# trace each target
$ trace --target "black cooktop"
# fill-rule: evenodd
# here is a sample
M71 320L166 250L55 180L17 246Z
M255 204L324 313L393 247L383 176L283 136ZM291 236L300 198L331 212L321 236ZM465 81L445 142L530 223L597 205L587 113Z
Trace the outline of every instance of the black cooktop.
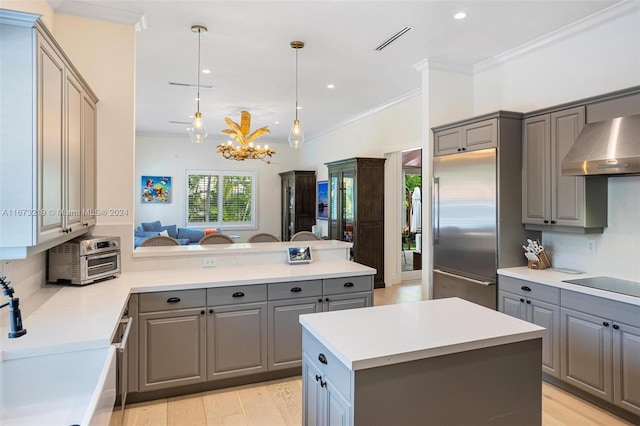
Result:
M572 280L564 280L564 282L580 285L597 289L623 294L640 298L640 283L632 281L624 280L608 277L604 277L585 278Z

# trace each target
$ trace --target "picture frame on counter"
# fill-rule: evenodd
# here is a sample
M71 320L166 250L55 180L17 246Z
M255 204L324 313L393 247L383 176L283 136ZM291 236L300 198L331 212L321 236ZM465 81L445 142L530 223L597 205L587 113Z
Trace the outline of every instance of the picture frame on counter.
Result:
M301 246L299 247L288 247L288 254L287 258L289 264L309 264L312 260L312 254L310 246Z

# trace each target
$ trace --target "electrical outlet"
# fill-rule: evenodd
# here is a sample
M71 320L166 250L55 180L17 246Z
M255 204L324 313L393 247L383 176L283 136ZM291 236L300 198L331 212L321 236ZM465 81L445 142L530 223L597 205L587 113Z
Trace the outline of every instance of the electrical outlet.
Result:
M2 263L2 273L0 273L0 275L5 276L5 275L8 276L12 273L12 262L8 260L0 262Z
M206 268L209 267L216 267L217 265L217 258L215 257L206 257L208 258L203 258L202 262L202 266Z
M595 239L587 239L586 242L586 249L588 254L592 254L592 255L596 254L597 250L597 243Z

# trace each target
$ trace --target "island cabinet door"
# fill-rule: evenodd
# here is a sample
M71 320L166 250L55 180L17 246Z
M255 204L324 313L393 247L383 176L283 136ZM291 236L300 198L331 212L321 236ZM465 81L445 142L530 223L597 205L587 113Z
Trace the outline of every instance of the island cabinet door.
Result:
M267 302L253 303L212 307L207 308L207 363L208 379L212 380L247 375L267 371Z
M325 425L325 417L327 402L327 395L321 381L322 373L306 355L303 358L302 384L303 382L303 397L302 401L303 423L304 426L316 426Z
M367 307L372 305L371 299L372 297L372 292L363 292L361 293L356 293L336 295L326 295L323 299L323 311L333 311Z
M139 391L149 391L202 382L206 380L205 364L206 350L206 318L204 308L196 308L162 312L144 313L139 314Z
M611 369L612 349L611 345L612 337L610 324L607 319L561 307L562 346L561 351L561 372L563 380L585 391L608 401L612 402L612 373Z
M321 297L313 297L298 299L272 301L268 303L268 308L269 312L268 317L268 368L270 371L301 366L302 360L302 328L299 322L299 315L320 312L321 310Z

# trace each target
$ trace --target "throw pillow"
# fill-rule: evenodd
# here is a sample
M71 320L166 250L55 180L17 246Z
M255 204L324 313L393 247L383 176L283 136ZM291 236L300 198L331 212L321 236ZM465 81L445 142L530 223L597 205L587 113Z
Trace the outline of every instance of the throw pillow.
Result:
M162 230L166 230L168 232L168 236L173 237L171 238L177 239L178 237L177 225L169 225L167 226L162 226Z
M191 243L197 243L204 235L204 231L199 229L182 228L178 228L178 239L189 239Z
M162 226L160 221L154 221L156 222L142 223L141 224L143 231L151 232L158 232L163 231Z
M167 230L162 230L159 234L160 236L164 236L169 237L169 234Z

